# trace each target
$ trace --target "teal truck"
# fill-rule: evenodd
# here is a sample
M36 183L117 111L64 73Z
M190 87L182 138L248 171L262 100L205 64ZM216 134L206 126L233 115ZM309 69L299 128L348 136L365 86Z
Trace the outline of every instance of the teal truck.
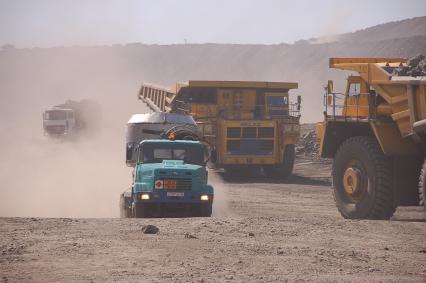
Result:
M208 159L208 149L204 143L196 140L188 140L188 134L183 135L185 139L180 139L182 131L170 129L162 138L148 139L147 136L135 137L135 133L147 132L155 134L153 127L157 114L151 114L149 118L150 124L146 125L147 117L137 121L139 126L135 126L135 119L130 119L128 131L126 162L129 166L134 167L132 187L127 191L121 194L120 201L120 207L121 217L162 217L166 216L177 217L193 216L210 217L212 213L212 207L214 194L213 187L208 184L208 174L206 166ZM178 120L173 117L166 117L168 119ZM134 143L141 140L136 146Z

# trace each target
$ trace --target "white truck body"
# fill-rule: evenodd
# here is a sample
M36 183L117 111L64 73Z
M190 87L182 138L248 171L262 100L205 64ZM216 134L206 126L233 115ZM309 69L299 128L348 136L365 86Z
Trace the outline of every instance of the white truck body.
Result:
M73 131L76 126L76 120L74 110L70 109L58 108L51 108L53 109L47 110L43 113L43 125L44 133L53 136L59 136L66 135Z

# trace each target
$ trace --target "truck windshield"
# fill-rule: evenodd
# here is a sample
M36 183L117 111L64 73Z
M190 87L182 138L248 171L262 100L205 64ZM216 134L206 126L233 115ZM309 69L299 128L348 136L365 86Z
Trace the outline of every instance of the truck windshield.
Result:
M203 165L204 159L204 153L202 147L198 146L179 145L179 144L174 145L166 144L162 145L160 144L144 144L141 149L139 158L139 162L144 163L160 163L164 160L182 160L186 163L190 164Z
M57 110L49 110L51 111L46 111L45 118L47 120L66 120L66 113L65 111Z

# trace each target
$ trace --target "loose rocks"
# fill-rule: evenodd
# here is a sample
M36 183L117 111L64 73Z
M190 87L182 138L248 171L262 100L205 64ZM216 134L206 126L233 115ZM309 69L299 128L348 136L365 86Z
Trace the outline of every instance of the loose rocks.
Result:
M190 239L199 239L197 237L188 233L185 233L185 238Z
M304 135L303 136L296 148L296 153L299 154L303 154L306 156L311 156L316 155L318 154L319 146L316 139L317 139L315 130L311 130Z
M425 76L426 74L426 60L424 55L420 54L417 55L407 60L407 64L405 65L401 65L393 71L392 75L397 76L411 76L415 77L420 76Z
M158 234L159 230L159 228L153 225L144 225L141 230L145 234Z

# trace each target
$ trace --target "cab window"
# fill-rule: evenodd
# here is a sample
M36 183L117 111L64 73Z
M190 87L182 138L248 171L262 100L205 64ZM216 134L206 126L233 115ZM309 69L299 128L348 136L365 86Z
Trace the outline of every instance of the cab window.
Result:
M65 120L66 118L66 113L65 111L57 110L49 110L51 111L47 111L45 116L46 120Z
M283 107L287 105L288 105L288 97L286 96L267 96L267 104L268 106L277 107Z
M176 145L146 144L142 146L139 156L139 162L146 163L160 163L164 160L182 160L186 163L192 164L203 165L204 159L204 152L203 147L182 145Z
M356 96L360 94L360 83L351 83L349 87L349 96Z

